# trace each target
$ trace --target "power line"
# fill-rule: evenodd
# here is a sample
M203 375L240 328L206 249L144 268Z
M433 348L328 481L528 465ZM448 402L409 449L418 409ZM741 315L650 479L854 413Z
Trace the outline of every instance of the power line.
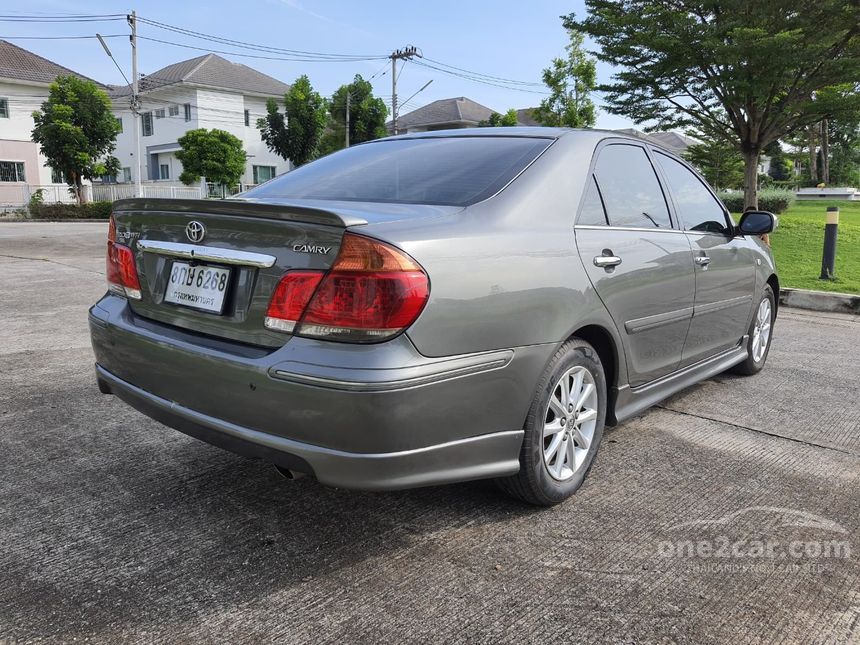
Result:
M0 36L0 39L7 40L66 40L89 39L95 39L98 37L94 35L66 36L4 36ZM111 34L109 35L102 35L102 38L127 38L128 34Z
M325 58L315 59L299 57L271 56L266 56L258 54L249 54L238 52L221 50L174 42L142 35L138 35L139 39L170 45L183 48L238 57L266 60L273 60L293 62L355 62L361 60L372 60L370 59L333 59Z
M445 69L419 60L414 64L467 80L488 85L510 90L534 94L545 95L550 92L535 89L531 89L499 83Z
M498 82L528 86L543 87L543 84L538 82L523 81L494 76L481 73L450 65L423 56L424 60L436 65L458 71L466 74L472 76L485 78L489 80Z
M109 14L95 15L63 16L26 16L0 15L0 21L4 22L25 23L78 23L97 22L120 21L125 21L125 14Z
M296 57L345 61L380 60L389 58L385 55L373 54L338 54L288 49L262 45L226 38L192 30L141 17L139 21L148 25L191 37L250 50L272 53L278 53Z

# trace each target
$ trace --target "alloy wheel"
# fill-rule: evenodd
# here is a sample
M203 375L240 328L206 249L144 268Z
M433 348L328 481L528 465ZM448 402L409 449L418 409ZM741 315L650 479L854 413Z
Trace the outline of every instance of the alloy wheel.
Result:
M564 373L553 389L546 409L543 433L543 458L545 467L552 478L559 481L569 480L584 463L593 439L598 417L598 399L594 376L583 366L575 366Z
M759 305L754 322L752 344L752 358L756 363L760 362L763 358L767 349L771 331L771 306L769 298L764 298Z

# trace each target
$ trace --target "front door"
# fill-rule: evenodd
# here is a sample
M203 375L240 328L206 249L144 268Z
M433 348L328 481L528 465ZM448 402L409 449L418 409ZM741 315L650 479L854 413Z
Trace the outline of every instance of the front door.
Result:
M628 367L628 381L633 388L663 376L678 368L693 311L695 282L690 243L686 235L673 227L666 200L645 148L635 144L611 144L600 148L576 225L576 242L581 259L595 289L610 313L622 338Z
M655 157L665 176L673 202L691 244L695 266L696 297L693 317L683 353L682 366L689 365L736 346L747 332L755 288L755 259L748 242L743 238L734 237L731 220L719 201L696 174L682 162L657 151Z

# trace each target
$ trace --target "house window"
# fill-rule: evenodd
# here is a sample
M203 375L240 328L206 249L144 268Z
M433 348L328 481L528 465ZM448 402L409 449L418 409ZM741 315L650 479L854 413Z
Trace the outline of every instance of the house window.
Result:
M155 110L155 118L157 119L161 119L165 117L165 111L162 107L162 109L159 109Z
M185 121L190 121L191 119L191 105L190 103L186 103L185 105L184 103L184 115Z
M123 182L125 183L129 183L132 181L131 168L129 167L123 167L122 170Z
M0 98L0 118L9 118L9 107L7 98Z
M276 168L273 166L263 166L253 165L253 180L256 185L267 181L275 177L276 173Z
M146 112L141 115L142 136L153 136L153 123L152 112Z
M0 182L25 182L24 166L24 162L8 161L0 161Z
M170 179L169 164L160 164L159 169L159 175L162 180Z
M246 126L250 126L250 115L249 110L245 109L244 112L244 125Z
M170 117L175 117L179 115L179 106L177 105L170 105L168 109L168 113Z
M58 170L51 168L51 182L54 184L62 184L66 183L65 180L65 176L62 170Z
M116 117L116 119L118 127L118 132L121 133L123 132L123 122L121 117Z

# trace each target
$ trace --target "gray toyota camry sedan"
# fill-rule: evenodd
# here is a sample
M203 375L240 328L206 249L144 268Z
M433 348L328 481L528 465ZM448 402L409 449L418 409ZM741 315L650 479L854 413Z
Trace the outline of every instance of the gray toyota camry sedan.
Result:
M736 224L706 182L685 162L659 147L607 131L530 128L484 128L411 134L358 145L320 159L227 201L139 199L115 203L107 246L108 293L89 310L99 388L169 426L227 450L273 462L284 474L305 473L332 487L394 489L494 477L502 489L529 503L551 506L579 489L596 455L604 429L701 380L730 369L749 376L762 368L767 358L777 308L778 280L770 251L760 238L776 225L772 213L748 212Z

